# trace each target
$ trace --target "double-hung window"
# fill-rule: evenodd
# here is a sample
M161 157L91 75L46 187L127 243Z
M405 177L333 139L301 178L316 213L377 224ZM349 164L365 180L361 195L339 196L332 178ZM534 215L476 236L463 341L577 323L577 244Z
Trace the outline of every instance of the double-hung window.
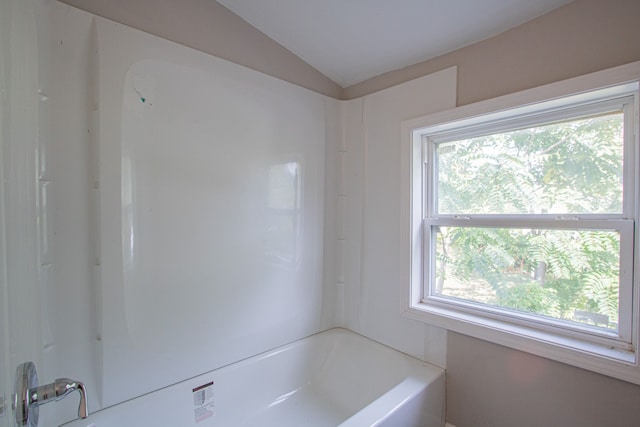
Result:
M636 267L638 201L637 161L638 86L637 82L451 119L441 115L438 121L420 127L420 119L404 124L410 160L411 252L410 294L407 314L451 329L627 379L630 374L624 367L637 366L638 294ZM637 368L631 375L634 382L640 382Z

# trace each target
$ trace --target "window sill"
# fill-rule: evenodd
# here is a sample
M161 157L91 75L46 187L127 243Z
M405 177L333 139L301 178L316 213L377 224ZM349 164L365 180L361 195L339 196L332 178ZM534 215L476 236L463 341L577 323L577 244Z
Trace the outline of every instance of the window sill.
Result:
M404 315L410 318L444 328L451 331L471 336L501 345L620 379L640 385L640 371L636 352L623 350L563 336L552 333L475 315L445 308L431 306L424 303L417 303L406 309Z

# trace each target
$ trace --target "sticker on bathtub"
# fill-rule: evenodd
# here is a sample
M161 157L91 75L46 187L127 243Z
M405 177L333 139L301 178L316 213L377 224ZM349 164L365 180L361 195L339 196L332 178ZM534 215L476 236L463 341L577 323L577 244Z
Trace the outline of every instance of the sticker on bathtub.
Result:
M213 388L214 382L209 382L193 389L194 417L196 423L204 420L214 415L214 390Z

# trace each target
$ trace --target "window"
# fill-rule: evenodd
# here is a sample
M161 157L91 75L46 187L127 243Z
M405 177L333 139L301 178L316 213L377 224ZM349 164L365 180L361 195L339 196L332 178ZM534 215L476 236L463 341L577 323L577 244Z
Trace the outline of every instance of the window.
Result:
M511 95L509 108L496 108L504 99L410 121L404 124L408 187L410 268L407 315L454 330L640 383L639 370L627 371L637 364L638 327L637 278L634 274L637 243L638 191L636 167L637 159L638 83L625 84L531 103Z

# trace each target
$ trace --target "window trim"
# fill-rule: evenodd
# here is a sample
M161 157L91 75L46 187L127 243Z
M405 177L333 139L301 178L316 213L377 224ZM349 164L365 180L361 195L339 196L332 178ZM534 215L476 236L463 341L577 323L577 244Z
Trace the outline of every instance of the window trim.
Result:
M582 334L559 334L540 326L532 327L527 319L521 322L505 321L499 316L479 315L476 310L452 310L449 303L439 305L437 298L431 297L435 303L427 304L423 302L423 276L427 273L424 264L425 227L422 221L427 197L422 195L426 177L424 166L425 142L417 130L429 128L432 134L445 135L461 125L480 129L484 120L502 117L509 109L523 117L542 117L550 111L564 105L568 110L582 104L633 95L635 120L630 120L632 128L625 128L625 133L631 132L634 148L624 154L634 159L625 158L625 164L633 166L624 171L625 183L633 182L635 203L628 196L623 199L623 214L588 216L579 222L618 219L622 222L638 218L639 193L638 172L638 95L640 76L640 61L611 69L425 116L403 122L401 127L402 135L401 159L402 163L402 201L401 212L403 220L401 257L402 261L403 299L402 309L405 316L451 330L632 382L640 385L640 370L638 358L640 290L639 280L640 266L637 256L630 255L636 275L628 292L632 308L627 330L623 330L621 317L620 333L631 342L627 345L613 345L605 333L587 341ZM465 224L490 224L493 219L475 215L470 221L465 218ZM635 249L632 253L638 254L639 227L635 227L632 241ZM439 221L455 223L454 215L441 215ZM568 228L576 228L575 220L565 219ZM513 218L512 224L519 223L518 218ZM542 106L543 111L534 112Z

